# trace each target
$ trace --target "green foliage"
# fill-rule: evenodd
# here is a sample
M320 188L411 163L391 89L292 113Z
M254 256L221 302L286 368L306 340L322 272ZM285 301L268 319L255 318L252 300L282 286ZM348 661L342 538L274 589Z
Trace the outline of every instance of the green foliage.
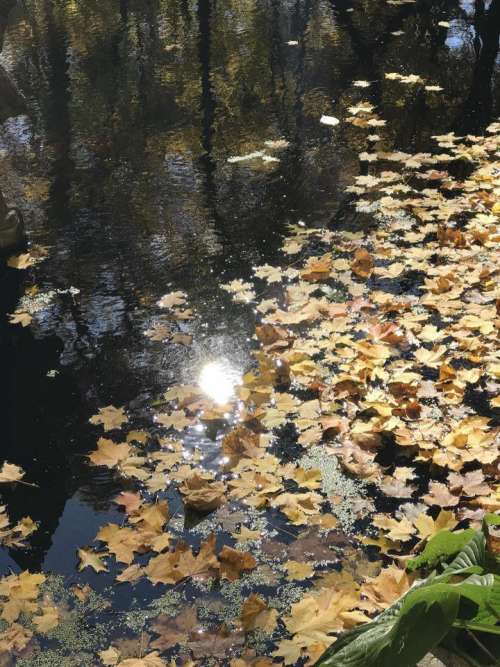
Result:
M329 648L316 664L318 667L414 667L428 652L441 643L458 646L460 632L481 633L488 638L488 646L496 642L493 652L484 647L485 664L495 664L492 660L500 648L500 577L488 570L489 564L499 561L486 550L486 536L489 525L497 525L495 515L488 515L481 531L468 530L457 533L442 531L431 540L421 555L409 562L409 569L413 570L440 562L445 557L455 556L439 575L435 570L425 579L417 582L408 592L370 623L345 633ZM462 657L467 657L466 652L460 650ZM479 664L473 658L471 664Z
M461 551L474 534L475 530L470 529L453 533L447 530L443 530L436 534L426 545L422 553L408 562L407 566L407 570L411 572L426 567L432 568L437 566L440 562L453 556Z

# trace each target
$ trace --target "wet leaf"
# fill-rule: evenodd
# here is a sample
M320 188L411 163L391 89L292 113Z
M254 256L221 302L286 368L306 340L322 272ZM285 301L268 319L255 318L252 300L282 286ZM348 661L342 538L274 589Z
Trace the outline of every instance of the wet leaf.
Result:
M233 581L237 580L243 572L249 571L254 569L257 563L255 559L250 553L237 550L227 546L224 546L219 555L221 577Z
M298 580L300 581L314 576L314 568L308 563L293 561L289 561L285 562L283 566L287 573L287 579L292 580Z
M112 646L107 649L99 652L99 656L103 665L108 666L113 666L117 664L120 658L120 654L118 650Z
M183 306L186 302L186 295L182 290L163 295L157 303L160 308L169 309L179 306Z
M20 311L16 311L12 314L9 314L9 320L10 324L21 324L22 328L29 326L33 319L32 315L26 312Z
M355 252L351 267L352 272L358 277L364 280L368 279L373 271L374 266L374 262L372 257L366 249L362 248L358 248Z
M19 481L23 479L25 472L17 465L6 462L4 462L0 471L0 483L14 483Z
M206 512L211 511L222 505L225 501L226 488L224 483L216 481L209 475L205 474L201 475L196 473L190 477L186 478L179 487L179 491L183 497L185 505L201 512Z
M459 501L459 497L451 493L446 485L440 482L430 481L429 484L429 493L423 496L422 498L425 503L431 506L436 505L440 507L450 507L458 505Z
M110 468L116 467L119 463L125 460L129 456L130 450L130 445L123 443L118 444L109 439L101 438L98 441L98 447L96 451L92 452L89 456L90 461L94 464L104 466Z
M152 630L160 636L151 643L151 647L163 651L167 650L177 643L186 643L191 633L195 631L199 625L195 607L186 607L176 617L171 617L164 614L159 615L151 625Z
M34 616L32 620L38 631L44 633L48 632L58 626L59 622L59 611L57 607L53 606L48 606L41 609L42 613L40 616Z
M270 609L264 599L253 592L244 602L242 607L241 618L242 625L245 631L261 630L267 633L272 633L277 624L278 612L276 609Z
M120 429L124 424L128 422L128 418L123 408L117 408L114 406L110 405L103 408L100 408L97 415L95 415L89 419L90 423L97 425L102 425L105 431Z
M80 571L90 566L95 572L107 571L107 568L102 561L101 558L104 554L99 554L95 552L88 550L82 549L78 549L78 555L80 559L79 568Z

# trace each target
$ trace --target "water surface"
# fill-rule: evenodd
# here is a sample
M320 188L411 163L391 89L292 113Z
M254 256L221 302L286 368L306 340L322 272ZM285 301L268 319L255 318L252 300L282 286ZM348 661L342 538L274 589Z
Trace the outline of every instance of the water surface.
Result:
M77 547L91 541L98 527L116 514L110 499L118 488L110 474L88 466L84 455L95 447L96 436L87 419L101 406L131 404L138 409L173 383L196 381L206 362L223 359L240 372L248 365L253 317L251 309L233 304L219 285L236 277L249 278L254 265L283 260L278 250L288 224L349 225L348 200L343 190L363 168L356 156L367 147L363 134L342 121L350 105L368 100L388 122L388 146L410 151L427 150L432 134L481 131L498 110L500 81L497 63L498 30L481 20L481 3L440 0L391 5L382 1L302 0L24 0L10 13L1 60L27 99L30 115L7 120L0 134L2 187L25 213L30 241L49 247L49 258L36 269L36 281L41 291L62 290L28 331L2 324L4 384L8 398L3 402L3 457L22 466L38 488L21 487L5 495L13 516L31 515L41 526L31 539L32 551L1 554L2 569L26 567L73 573ZM195 336L192 348L150 342L142 333L155 322L155 300L170 290L185 290L198 318L185 328ZM444 91L426 95L384 80L384 72L415 73ZM34 281L30 274L9 280L12 313L17 295ZM319 123L322 114L337 116L342 122L334 130ZM233 162L228 159L258 151L272 158ZM354 80L369 80L370 88L353 87ZM265 144L281 140L285 148L271 148Z

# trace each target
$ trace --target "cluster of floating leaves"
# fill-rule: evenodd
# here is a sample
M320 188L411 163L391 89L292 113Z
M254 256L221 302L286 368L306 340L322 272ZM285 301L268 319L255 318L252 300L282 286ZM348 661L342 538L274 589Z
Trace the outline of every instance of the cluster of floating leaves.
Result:
M124 510L123 523L102 526L92 545L79 549L80 570L112 571L118 584L133 587L148 580L162 596L175 593L159 614L160 606L149 608L139 639L118 638L97 652L101 664L125 667L156 667L169 664L228 664L232 667L313 664L340 632L366 622L410 588L415 575L406 571L405 561L421 551L429 539L441 530L477 526L485 511L500 510L498 432L492 427L489 414L499 407L498 308L499 174L500 123L493 123L484 136L436 136L437 152L412 154L373 149L359 155L371 168L350 187L359 215L370 214L363 232L292 226L282 251L294 263L289 267L256 266L254 283L237 280L222 286L238 303L254 305L257 314L255 363L222 402L209 397L200 385L171 386L151 410L149 423L132 430L133 416L121 407L105 406L89 421L104 433L89 456L91 464L112 469L125 486L114 502ZM22 657L39 634L51 636L64 612L43 591L44 575L24 572L0 580L1 615L0 650ZM170 325L193 318L185 293L173 291L157 302L168 315L145 333L157 344L174 338ZM208 428L219 434L220 459L207 465L201 450L188 444L183 434ZM351 107L347 121L359 129L385 126L368 102ZM6 517L1 538L15 544L33 527L26 518L12 529ZM176 519L175 500L203 521L188 534ZM3 466L0 482L21 482L22 471ZM461 178L452 175L451 164L464 166ZM137 615L130 609L130 623L137 627ZM90 594L78 588L75 599Z

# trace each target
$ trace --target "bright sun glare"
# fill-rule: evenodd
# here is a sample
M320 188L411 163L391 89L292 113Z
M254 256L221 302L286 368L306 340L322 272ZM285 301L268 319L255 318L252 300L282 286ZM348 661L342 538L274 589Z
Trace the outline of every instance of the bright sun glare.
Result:
M228 402L234 394L234 390L239 381L238 373L226 362L210 362L203 367L200 375L198 384L203 391L213 400L220 405Z

